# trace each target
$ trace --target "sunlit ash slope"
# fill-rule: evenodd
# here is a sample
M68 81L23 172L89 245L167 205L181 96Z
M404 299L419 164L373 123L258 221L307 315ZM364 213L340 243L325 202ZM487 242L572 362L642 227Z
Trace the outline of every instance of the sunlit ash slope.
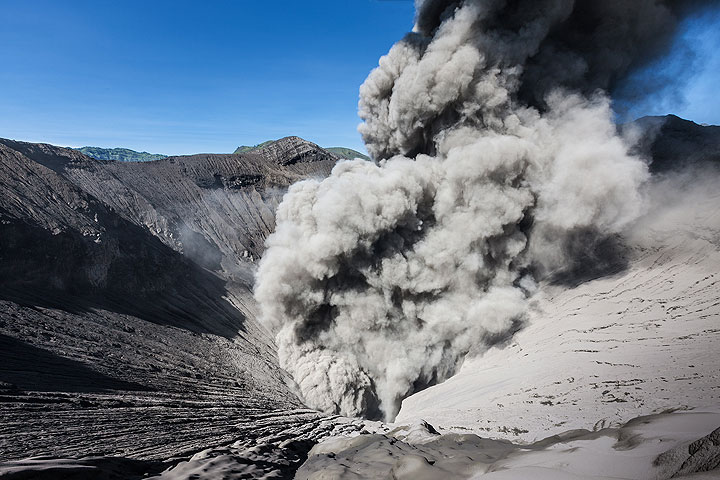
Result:
M70 149L0 139L0 412L0 462L35 456L115 456L130 459L121 464L122 477L162 470L164 463L210 446L282 433L287 440L294 428L311 429L324 417L306 409L288 386L288 376L278 368L273 341L255 320L256 312L250 292L253 260L262 253L264 239L273 228L275 207L284 189L297 179L327 174L337 158L300 138L287 138L274 143L274 155L197 155L136 164L97 161Z
M491 349L480 357L466 362L455 377L406 399L397 421L404 422L422 418L432 423L496 437L536 440L571 429L617 426L634 417L676 408L720 406L720 359L717 354L720 331L720 176L712 171L710 179L688 175L660 181L653 187L659 202L627 235L626 267L618 273L574 286L544 284L533 301L527 325L510 342Z
M648 188L649 211L616 243L625 247L600 252L612 261L605 277L594 279L597 273L587 269L599 260L590 256L578 262L574 277L561 277L544 283L533 300L527 324L513 339L464 364L455 378L405 399L398 422L423 420L491 436L534 441L569 429L619 425L638 415L678 408L720 406L720 359L717 355L720 327L720 129L670 117L646 117L629 126L646 132L639 143L652 162L649 166L655 177Z
M646 128L642 142L655 159L650 165L653 176L647 187L648 209L634 225L601 248L585 252L569 270L542 282L530 302L527 320L517 333L480 354L468 357L455 377L405 398L391 433L329 439L315 447L296 478L593 479L720 478L720 359L717 354L720 331L720 165L717 127L705 127L670 116L643 119L632 126ZM692 155L671 159L668 152L691 151Z

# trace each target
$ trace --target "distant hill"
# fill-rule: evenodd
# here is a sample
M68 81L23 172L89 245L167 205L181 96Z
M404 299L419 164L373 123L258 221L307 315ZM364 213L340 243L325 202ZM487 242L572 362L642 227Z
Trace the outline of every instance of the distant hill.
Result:
M110 160L128 162L143 162L159 160L166 158L168 155L157 154L153 154L146 152L139 152L124 148L111 148L91 147L87 146L81 148L75 149L88 156L100 160Z
M144 162L160 160L168 157L167 155L159 154L153 154L146 152L139 152L125 148L106 148L85 146L85 147L75 149L88 156L99 160L131 162ZM371 160L368 156L352 149L344 147L332 147L323 149L342 159L348 159L361 158L367 160ZM232 153L237 154L246 153L262 149L276 142L276 140L269 140L253 146L240 146Z
M344 147L330 147L324 149L342 158L347 159L361 158L366 160L370 160L370 157L352 149Z
M323 149L332 153L338 157L344 159L348 159L361 158L366 160L370 160L370 157L352 149L344 147L331 147ZM261 149L275 142L274 140L269 140L253 146L240 146L232 153L238 154L250 152L256 150Z
M650 116L641 118L630 124L639 128L643 133L638 146L639 150L649 158L653 158L650 168L653 173L681 169L689 165L710 164L720 165L720 126L703 125L672 115L665 116Z

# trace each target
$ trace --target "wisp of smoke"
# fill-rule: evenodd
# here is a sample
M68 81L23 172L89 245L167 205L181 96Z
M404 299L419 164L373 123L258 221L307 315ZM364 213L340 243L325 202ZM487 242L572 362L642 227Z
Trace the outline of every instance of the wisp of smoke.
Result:
M642 212L641 186L649 176L645 162L633 155L615 127L608 93L636 68L662 54L681 15L702 2L649 0L625 1L517 0L427 0L417 3L416 29L392 48L360 88L360 131L375 162L357 160L338 163L327 179L303 181L292 186L278 209L276 232L270 237L257 274L256 293L265 323L276 335L281 365L292 374L309 406L346 415L393 419L404 397L453 375L465 357L509 338L522 324L528 299L540 278L564 268L570 239L601 238L619 232Z

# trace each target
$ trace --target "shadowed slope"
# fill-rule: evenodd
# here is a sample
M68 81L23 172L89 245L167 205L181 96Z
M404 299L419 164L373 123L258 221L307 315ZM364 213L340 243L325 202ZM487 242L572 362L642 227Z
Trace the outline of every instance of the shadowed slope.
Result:
M276 434L321 421L324 417L306 410L289 387L287 375L278 368L273 340L254 320L256 313L249 286L219 262L252 272L252 256L239 252L243 239L254 239L260 249L266 231L273 229L272 201L291 182L311 174L323 175L330 165L308 163L287 169L258 156L204 155L137 164L95 161L71 149L3 140L0 144L0 332L2 343L0 379L0 462L38 455L58 457L97 455L149 460L145 472L160 468L165 460L189 455L209 446ZM226 246L211 262L193 261L191 242L200 256L215 241ZM256 176L257 182L246 185L232 183L243 175Z

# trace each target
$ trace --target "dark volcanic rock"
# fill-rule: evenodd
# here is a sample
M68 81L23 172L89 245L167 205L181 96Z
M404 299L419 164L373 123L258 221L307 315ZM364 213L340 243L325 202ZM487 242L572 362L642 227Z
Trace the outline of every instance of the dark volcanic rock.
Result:
M55 172L0 144L0 171L3 175L0 192L4 201L0 206L0 298L20 303L68 309L106 308L162 323L173 324L200 332L210 331L232 338L242 327L244 316L222 297L226 294L225 281L200 267L164 244L145 229L118 215L114 210L83 191Z
M709 435L690 444L688 448L688 452L689 456L682 465L679 471L673 475L673 478L678 477L683 477L694 473L711 471L720 468L720 427Z
M11 150L15 151L56 172L61 173L69 169L82 167L88 165L89 160L91 164L100 162L84 155L80 152L73 149L57 147L47 144L42 144L23 142L5 139L0 139L0 143L4 145Z
M699 125L691 121L685 120L674 115L669 115L662 117L644 117L634 122L632 126L639 128L641 134L638 149L651 160L650 168L653 173L658 173L682 169L689 166L708 165L720 166L720 126L711 126Z

